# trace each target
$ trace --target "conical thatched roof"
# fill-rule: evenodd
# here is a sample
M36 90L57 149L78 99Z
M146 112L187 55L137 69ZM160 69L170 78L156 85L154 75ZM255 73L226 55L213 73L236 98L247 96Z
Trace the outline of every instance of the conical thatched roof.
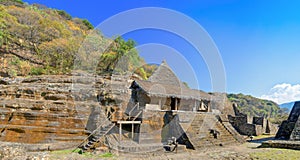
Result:
M179 86L181 85L181 81L180 81L172 70L166 62L167 61L163 61L161 64L152 75L148 79L148 81L153 82L164 84L171 85Z
M162 63L148 80L135 80L132 85L133 86L138 86L148 94L152 96L163 97L176 97L186 99L194 99L199 100L203 99L208 100L210 100L212 96L202 91L191 89L187 87L180 81L172 70L164 60Z
M143 80L135 80L133 83L133 85L137 85L138 86L148 94L151 96L162 97L175 97L185 99L194 99L199 100L203 99L210 100L210 95L204 92L192 89L190 89L186 87L171 85L156 82L152 82Z

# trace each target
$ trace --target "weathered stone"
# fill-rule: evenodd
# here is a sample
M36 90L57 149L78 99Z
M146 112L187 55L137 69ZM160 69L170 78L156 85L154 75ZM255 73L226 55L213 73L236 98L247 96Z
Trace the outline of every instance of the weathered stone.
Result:
M300 121L299 123L300 115L300 101L297 102L296 101L293 107L287 120L282 122L281 126L276 135L276 138L285 139L296 140L300 140Z
M51 75L49 76L35 76L28 78L11 79L7 78L4 80L10 83L6 85L1 85L0 92L0 130L1 132L0 141L15 142L29 143L40 144L48 142L54 143L61 142L68 144L76 142L78 145L86 136L85 128L92 108L100 107L97 97L97 92L101 90L105 92L107 97L115 98L116 97L110 90L110 80L100 77L95 77L93 76L84 81L84 77L68 76L61 76ZM103 107L103 111L107 108L114 108L115 111L120 108L114 103L108 103L110 100L104 97L103 102L108 105ZM120 102L122 106L126 106L126 102L128 102L130 97L125 93L118 96ZM113 114L112 120L122 119L123 113L122 111L118 117ZM124 90L129 88L130 82L125 81L127 85L122 85ZM101 81L104 85L95 84L90 80L97 81ZM75 96L79 97L76 100Z
M10 82L3 80L5 79L0 79L0 85L8 85L9 83Z
M228 117L229 121L240 134L250 136L257 136L265 133L267 134L276 133L278 129L279 128L275 125L269 122L270 121L263 117L255 117L249 116L240 112L237 108L237 104L233 104L233 108L235 113L235 115L228 115Z
M45 98L44 96L45 100L55 100L53 101L60 100L66 100L67 98L67 96L60 94L48 94L50 95L46 95Z
M264 142L263 142L261 146L259 147L266 148L278 148L293 149L300 150L300 142L298 141L294 141L278 140L272 140Z

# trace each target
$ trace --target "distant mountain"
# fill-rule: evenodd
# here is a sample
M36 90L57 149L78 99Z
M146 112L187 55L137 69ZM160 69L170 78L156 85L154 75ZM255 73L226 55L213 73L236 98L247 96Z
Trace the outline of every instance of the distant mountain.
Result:
M267 100L256 98L249 95L239 94L228 94L227 96L230 101L237 104L238 106L238 108L241 112L250 116L262 116L275 117L280 109L280 107L274 102Z
M290 112L295 102L290 102L288 103L280 104L280 106L279 104L280 108L287 108Z

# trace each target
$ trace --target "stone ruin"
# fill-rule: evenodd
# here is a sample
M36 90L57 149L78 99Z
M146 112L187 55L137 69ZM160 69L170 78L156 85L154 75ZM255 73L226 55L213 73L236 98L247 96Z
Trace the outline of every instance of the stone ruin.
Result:
M90 127L95 123L102 121L100 117L90 116L89 124L91 133L90 138L80 147L84 150L88 150L94 146L99 138L105 136L108 147L123 152L154 152L161 151L165 148L169 148L168 143L170 139L176 138L179 147L183 148L194 149L206 147L220 146L244 142L243 138L239 135L229 122L226 114L220 111L216 112L219 108L225 108L226 103L221 103L221 98L215 98L223 96L214 96L198 90L189 89L181 83L166 62L163 62L148 80L134 79L130 85L131 93L129 99L127 99L127 107L120 107L120 113L123 113L123 118L111 120L114 125L114 127L109 123L99 127ZM227 112L228 108L223 110Z
M235 114L235 116L229 115L228 116L230 122L239 133L243 135L252 136L257 136L263 134L276 134L276 133L278 129L277 125L270 123L268 119L264 117L255 117L249 116L240 112L237 107L237 104L234 103L233 106Z
M231 110L223 106L222 97L187 88L177 88L183 85L178 79L167 64L163 63L149 81L134 79L126 75L99 76L78 74L71 76L64 75L60 76L38 76L16 79L0 79L0 111L0 141L25 143L31 144L29 150L51 150L68 148L78 145L86 149L90 149L98 145L122 152L145 152L161 150L171 137L176 137L180 147L194 149L204 147L218 146L243 142L243 138L239 135L229 122L226 111ZM134 87L138 87L146 92L134 93ZM219 133L216 138L211 132ZM224 108L223 110L216 112L219 108Z
M283 121L280 127L280 128L277 133L275 138L279 139L290 140L299 141L300 139L300 105L300 101L297 102L296 101L292 109L289 116L287 120Z

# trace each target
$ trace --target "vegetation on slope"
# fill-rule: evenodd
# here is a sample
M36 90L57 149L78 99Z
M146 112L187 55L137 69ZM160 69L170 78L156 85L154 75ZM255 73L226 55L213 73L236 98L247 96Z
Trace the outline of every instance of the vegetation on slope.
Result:
M156 66L146 66L144 61L139 55L135 47L136 43L132 40L125 41L122 37L118 37L114 40L106 38L102 35L100 31L94 29L93 25L89 21L85 19L74 18L66 12L61 10L51 9L39 4L28 5L20 0L0 0L0 61L3 65L0 68L0 75L14 76L18 75L23 76L41 74L65 74L69 73L74 69L93 70L94 73L96 69L98 74L114 71L126 71L135 72L146 79ZM115 69L122 64L122 70ZM97 60L97 64L89 62ZM79 57L81 62L75 60ZM81 46L84 42L84 47Z
M238 106L239 111L250 116L263 116L267 118L271 118L269 119L274 123L280 124L283 120L287 119L288 113L289 112L285 109L281 109L278 104L272 101L256 98L249 95L237 94L228 94L227 96L229 100L230 101L237 104Z

